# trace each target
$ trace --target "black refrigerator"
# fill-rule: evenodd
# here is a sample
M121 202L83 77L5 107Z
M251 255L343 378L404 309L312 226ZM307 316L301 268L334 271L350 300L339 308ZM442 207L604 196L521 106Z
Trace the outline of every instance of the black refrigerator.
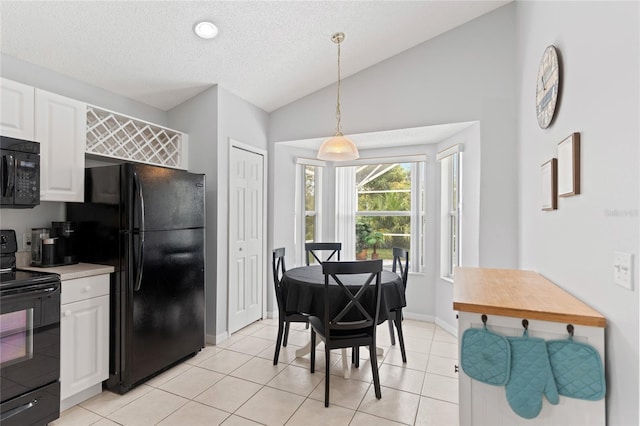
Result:
M66 203L67 219L76 224L79 261L113 265L116 269L111 278L110 311L110 377L105 383L106 388L121 394L204 348L205 282L204 254L205 246L205 176L167 168L127 163L118 165L85 169L85 203Z

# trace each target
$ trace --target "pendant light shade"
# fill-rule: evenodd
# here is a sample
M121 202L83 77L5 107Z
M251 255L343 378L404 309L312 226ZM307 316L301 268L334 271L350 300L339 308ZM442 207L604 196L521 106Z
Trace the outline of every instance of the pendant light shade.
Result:
M347 161L359 158L359 153L355 144L341 133L339 133L324 141L320 147L317 158L327 161Z
M357 147L351 140L344 136L341 130L340 92L340 86L341 82L340 73L340 44L345 38L344 33L337 33L332 36L332 41L338 45L338 72L337 91L336 118L337 122L335 135L324 141L318 150L317 158L326 161L347 161L359 158L359 153Z

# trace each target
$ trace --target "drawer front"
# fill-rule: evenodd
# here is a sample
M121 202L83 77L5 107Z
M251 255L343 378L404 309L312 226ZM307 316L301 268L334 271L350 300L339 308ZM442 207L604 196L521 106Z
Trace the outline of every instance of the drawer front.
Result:
M94 276L62 281L61 304L65 304L88 299L109 294L109 274L100 275Z

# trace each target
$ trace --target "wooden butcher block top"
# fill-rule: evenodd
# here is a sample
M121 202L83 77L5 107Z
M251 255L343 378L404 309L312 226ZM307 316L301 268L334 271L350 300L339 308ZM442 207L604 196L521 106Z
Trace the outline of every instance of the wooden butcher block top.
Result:
M524 318L589 326L606 327L606 320L604 316L536 272L519 270L462 267L456 269L454 274L453 305L454 310L484 314L490 314L511 317Z

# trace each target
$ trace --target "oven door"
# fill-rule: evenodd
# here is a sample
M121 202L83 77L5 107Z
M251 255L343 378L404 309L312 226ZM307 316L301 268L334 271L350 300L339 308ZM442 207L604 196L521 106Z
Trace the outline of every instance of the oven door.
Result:
M60 280L32 285L25 285L8 290L3 290L0 294L0 393L2 403L16 397L51 383L59 380L60 371Z

